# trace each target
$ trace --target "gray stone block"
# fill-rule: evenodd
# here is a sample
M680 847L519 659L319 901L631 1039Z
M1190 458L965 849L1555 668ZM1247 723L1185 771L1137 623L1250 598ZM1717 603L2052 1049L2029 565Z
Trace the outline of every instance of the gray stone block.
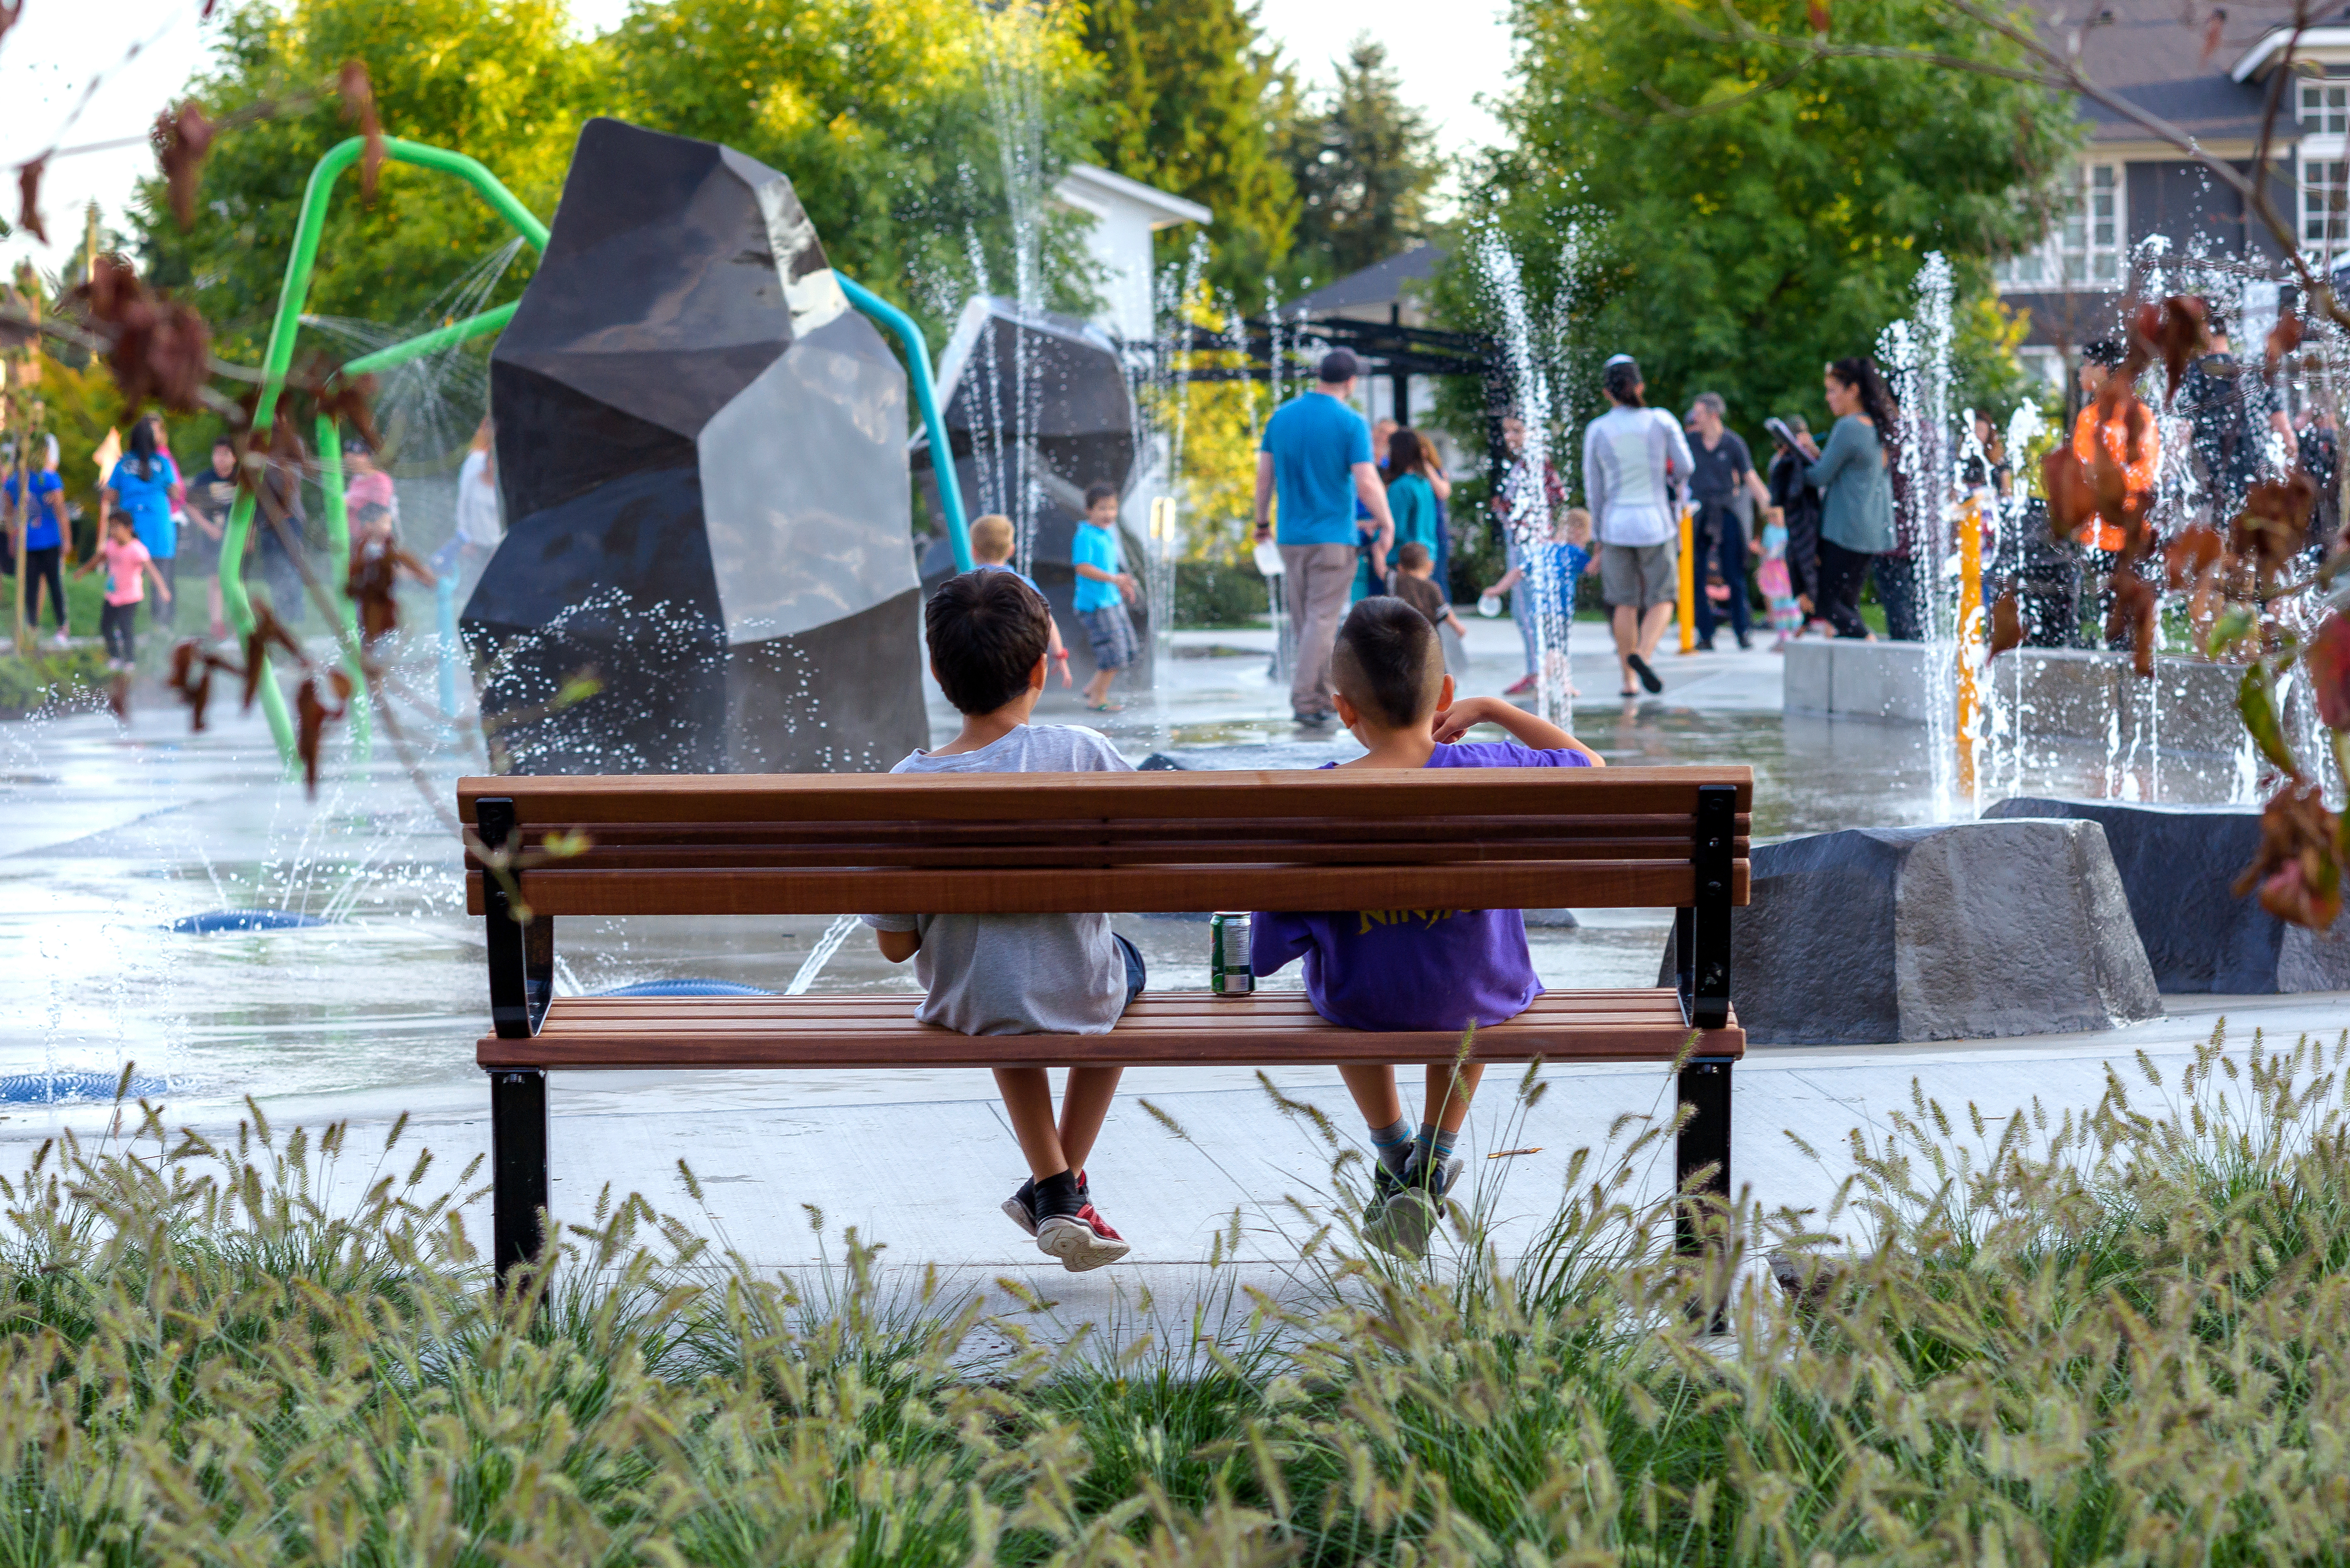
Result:
M1834 667L1835 644L1814 639L1800 639L1789 644L1785 649L1783 680L1783 710L1787 712L1823 713L1834 712L1832 674Z
M1998 803L1986 815L1987 819L2076 819L2098 823L2106 834L2135 925L2161 992L2176 993L2260 994L2350 989L2350 917L2323 934L2287 925L2267 913L2253 896L2236 897L2231 884L2258 851L2260 808L2020 797Z
M1932 827L1848 830L1760 846L1752 852L1752 905L1733 916L1731 993L1740 1021L1754 1044L1850 1044L2012 1036L2113 1028L2162 1015L2158 992L2102 831L2095 823L2012 820ZM1674 958L1669 935L1659 982L1671 983Z

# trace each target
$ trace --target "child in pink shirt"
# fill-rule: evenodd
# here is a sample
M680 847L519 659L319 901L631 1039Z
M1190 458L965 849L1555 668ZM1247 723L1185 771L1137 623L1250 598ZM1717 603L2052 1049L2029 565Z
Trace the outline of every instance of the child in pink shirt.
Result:
M139 542L131 518L119 512L110 518L107 536L92 557L76 571L76 576L83 576L103 564L107 570L107 585L100 623L111 670L127 671L133 669L135 655L133 630L137 608L143 600L146 581L152 578L161 603L169 606L173 596L146 547Z

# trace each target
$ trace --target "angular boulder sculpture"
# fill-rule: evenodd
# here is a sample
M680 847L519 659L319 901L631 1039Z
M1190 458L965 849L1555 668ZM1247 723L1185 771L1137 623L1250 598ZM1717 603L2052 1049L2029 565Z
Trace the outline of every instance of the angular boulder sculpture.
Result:
M2160 1002L2101 827L2086 821L1997 821L1926 827L1847 830L1755 847L1752 856L1752 905L1733 916L1731 997L1751 1044L1880 1044L2104 1030L2161 1016ZM1672 938L1668 936L1659 984L1673 983Z
M1030 532L1029 575L1041 588L1061 626L1078 682L1093 673L1090 644L1075 615L1071 545L1089 486L1107 483L1119 493L1123 558L1128 571L1143 579L1149 522L1141 482L1139 415L1118 345L1098 327L1055 313L1024 311L1009 299L980 296L968 301L940 358L939 392L961 492L970 514L1002 513ZM1153 655L1147 601L1128 607L1138 635L1137 659L1123 678L1129 691L1149 684ZM954 570L951 546L942 538L933 542L920 564L924 586L931 588ZM935 511L935 479L928 472L935 458L924 437L913 446ZM1074 697L1055 683L1047 688L1047 705L1074 707Z
M497 468L508 527L463 612L494 760L527 773L839 771L886 768L925 739L904 373L876 329L850 307L787 178L731 149L596 118L583 127L545 255L491 358ZM560 703L565 682L592 670L595 695Z
M2018 797L1997 803L1985 815L1995 819L2067 818L2097 822L2106 833L2136 928L2162 992L2248 994L2350 990L2350 915L2322 934L2280 921L2261 907L2255 895L2237 896L2233 882L2255 857L2261 839L2259 806L2203 806L2117 801Z

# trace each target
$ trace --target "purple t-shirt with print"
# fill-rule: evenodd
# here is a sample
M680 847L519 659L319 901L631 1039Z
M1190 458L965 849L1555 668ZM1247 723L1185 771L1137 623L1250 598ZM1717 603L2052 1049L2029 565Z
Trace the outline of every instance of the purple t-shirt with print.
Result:
M1533 969L1521 910L1381 910L1254 914L1251 966L1258 976L1271 975L1302 955L1306 992L1317 1013L1335 1024L1367 1031L1451 1031L1502 1023L1524 1010L1544 990ZM1439 744L1426 765L1431 767L1587 767L1584 754L1567 750L1532 750L1513 742Z

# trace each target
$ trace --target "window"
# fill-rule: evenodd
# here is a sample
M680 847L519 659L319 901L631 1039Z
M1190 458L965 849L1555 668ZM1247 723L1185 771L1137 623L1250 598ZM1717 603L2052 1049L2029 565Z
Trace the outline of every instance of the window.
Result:
M2301 234L2303 248L2322 265L2327 265L2350 248L2350 161L2313 160L2303 162L2301 186Z
M2341 135L2350 131L2350 85L2313 84L2303 84L2300 90L2300 126L2305 135Z
M2015 290L2056 286L2106 290L2118 289L2122 280L2125 224L2121 165L2092 162L2082 167L2079 185L2070 193L2054 231L2040 246L1997 264L1993 273L2000 286Z

